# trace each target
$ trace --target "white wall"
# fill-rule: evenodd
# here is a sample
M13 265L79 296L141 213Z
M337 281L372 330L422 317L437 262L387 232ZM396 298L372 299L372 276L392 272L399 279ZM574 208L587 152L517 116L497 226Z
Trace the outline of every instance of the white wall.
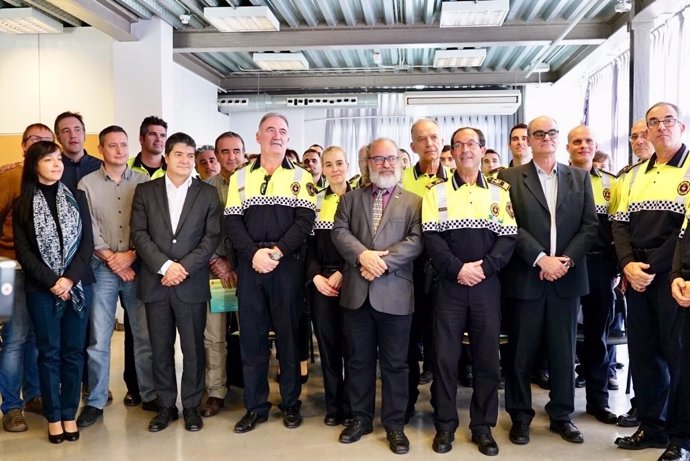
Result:
M112 122L114 110L112 50L113 39L93 28L66 28L64 34L22 35L0 34L0 101L3 108L0 112L0 133L21 133L28 124L41 121L52 128L55 117L65 110L78 111L84 116L87 132L94 133Z

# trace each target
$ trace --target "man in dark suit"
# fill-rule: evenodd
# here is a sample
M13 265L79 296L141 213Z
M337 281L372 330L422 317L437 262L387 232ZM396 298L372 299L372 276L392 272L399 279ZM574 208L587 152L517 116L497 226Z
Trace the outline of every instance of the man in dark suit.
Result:
M195 142L185 133L176 133L167 139L165 147L166 176L138 185L133 200L131 223L133 243L142 263L137 295L145 304L152 346L155 385L158 391L159 412L149 424L149 431L157 432L166 428L170 421L178 418L174 347L177 327L184 357L181 390L185 427L188 431L199 431L203 425L198 409L204 388L204 330L206 322L206 306L210 297L208 264L219 241L221 208L215 188L191 177L194 166Z
M413 261L422 252L421 225L421 198L405 191L398 185L402 171L398 149L393 140L377 139L368 146L366 169L372 184L343 195L334 220L332 239L345 260L340 304L344 308L343 325L349 359L347 365L348 389L354 421L341 432L339 439L341 443L352 443L371 432L375 401L377 350L382 378L383 397L382 420L392 452L400 454L409 452L409 442L403 431L408 394L408 373L407 354L413 308L413 285L412 281Z
M510 195L518 228L518 241L514 255L504 270L504 289L510 304L509 339L514 360L506 379L506 409L513 423L509 436L512 443L523 444L529 443L529 426L534 416L531 399L530 378L535 353L543 335L547 346L551 383L550 402L545 406L551 422L550 429L569 442L581 443L584 438L569 418L574 408L574 354L579 297L589 292L585 256L596 234L597 222L590 178L587 172L556 162L559 131L555 120L548 117L539 117L529 122L528 139L534 158L527 164L501 171L498 176L510 184Z

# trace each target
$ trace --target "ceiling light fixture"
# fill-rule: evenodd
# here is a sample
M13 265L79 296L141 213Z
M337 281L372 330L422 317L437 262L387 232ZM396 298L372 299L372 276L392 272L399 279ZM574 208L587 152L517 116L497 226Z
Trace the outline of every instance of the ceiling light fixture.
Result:
M444 1L441 5L440 28L454 27L482 27L501 26L506 18L510 5L509 0L474 0L470 1Z
M277 19L270 9L266 6L248 6L246 7L208 7L204 8L204 17L217 29L222 32L255 32L280 31L280 25Z
M481 48L479 49L447 50L437 50L435 53L433 67L437 68L456 67L480 67L486 58L486 49Z
M262 69L270 71L303 70L309 70L309 63L302 53L254 53L252 57L255 63Z
M0 32L15 34L59 33L63 33L63 24L32 8L2 8L0 11Z

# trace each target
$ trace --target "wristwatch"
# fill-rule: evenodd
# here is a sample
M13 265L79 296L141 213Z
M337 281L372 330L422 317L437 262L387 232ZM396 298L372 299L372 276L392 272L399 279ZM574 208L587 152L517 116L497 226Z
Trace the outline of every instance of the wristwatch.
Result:
M270 258L274 261L279 261L282 257L283 256L281 251L278 250L271 253Z
M564 265L569 269L573 267L574 267L574 263L571 258L567 257L568 258L567 261L564 262Z

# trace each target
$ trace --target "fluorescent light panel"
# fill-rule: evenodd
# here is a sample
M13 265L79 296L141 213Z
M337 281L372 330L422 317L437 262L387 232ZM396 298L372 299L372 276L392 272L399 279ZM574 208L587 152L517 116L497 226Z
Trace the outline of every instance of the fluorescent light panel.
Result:
M254 53L252 57L255 63L261 68L265 70L274 71L299 70L309 70L309 63L302 53Z
M61 23L32 8L2 8L0 11L0 32L15 34L57 33L63 33L63 27Z
M255 32L280 31L280 25L277 19L270 9L266 6L249 6L247 7L208 7L204 8L204 17L217 29L222 32Z
M433 65L435 68L458 67L480 67L486 58L486 49L481 49L451 50L438 50L435 52Z
M440 27L468 27L501 26L504 21L510 7L510 0L482 0L478 1L470 0L461 0L452 2L444 1L441 6L441 10Z

